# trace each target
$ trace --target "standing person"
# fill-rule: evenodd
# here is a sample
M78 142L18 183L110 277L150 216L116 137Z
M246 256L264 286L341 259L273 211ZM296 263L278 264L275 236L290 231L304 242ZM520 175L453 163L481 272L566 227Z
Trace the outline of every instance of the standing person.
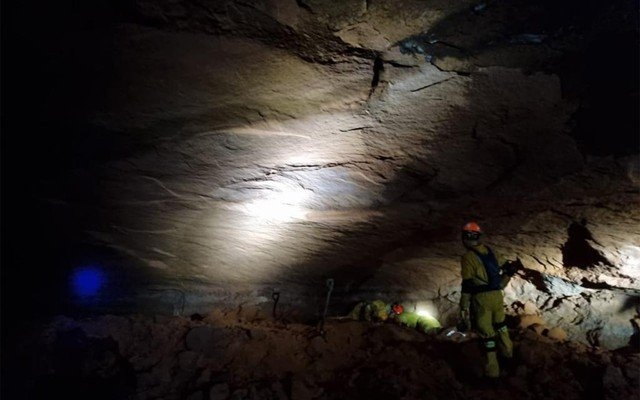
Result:
M471 327L473 322L473 326L482 340L486 355L486 361L484 371L485 377L496 378L500 376L500 369L497 357L496 351L500 351L501 355L509 360L512 356L512 344L505 321L503 289L515 272L514 263L508 263L488 247L480 243L480 238L483 232L477 222L469 222L462 227L462 240L464 247L468 250L461 258L462 292L460 302L460 317L462 324Z

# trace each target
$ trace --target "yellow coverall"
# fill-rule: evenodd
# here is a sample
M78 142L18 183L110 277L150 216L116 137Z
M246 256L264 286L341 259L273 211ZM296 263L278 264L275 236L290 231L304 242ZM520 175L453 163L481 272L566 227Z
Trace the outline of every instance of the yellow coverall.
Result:
M469 310L477 332L483 340L486 353L485 376L490 377L499 377L500 371L496 353L496 349L506 358L511 358L513 346L505 322L504 301L502 289L508 284L510 277L504 273L500 275L499 286L498 290L488 290L490 281L487 271L479 255L470 249L461 259L461 271L463 286L460 304L460 310ZM485 256L489 254L489 249L481 244L472 248L476 251ZM498 255L494 253L499 269L505 264L505 260Z
M380 300L376 300L369 302L361 302L356 305L352 311L348 314L348 318L358 320L373 322L379 322L386 321L390 319L396 323L425 333L429 333L441 327L440 323L436 318L429 316L421 316L414 312L403 311L400 315L396 315L391 312L391 305Z
M356 305L353 310L349 313L348 317L352 319L373 322L385 321L388 318L390 310L390 305L380 300L375 300L370 302L361 302Z
M435 331L439 328L442 328L439 322L436 318L429 316L421 316L414 312L408 312L406 311L399 315L393 315L392 317L395 322L399 324L419 331L425 333L430 333Z

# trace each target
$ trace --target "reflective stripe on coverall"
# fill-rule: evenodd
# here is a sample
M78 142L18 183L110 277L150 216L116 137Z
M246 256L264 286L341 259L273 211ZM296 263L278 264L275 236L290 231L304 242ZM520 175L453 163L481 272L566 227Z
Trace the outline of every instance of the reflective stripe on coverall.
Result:
M506 358L512 358L512 345L505 322L504 301L502 289L508 284L510 278L506 275L502 274L498 289L492 291L488 286L490 280L486 268L478 254L471 250L461 257L461 273L463 281L463 285L460 308L470 310L472 319L475 324L475 328L478 334L483 340L486 353L485 375L489 377L498 377L500 373L496 352L497 349ZM473 249L483 255L487 255L491 252L485 245L478 245ZM504 265L505 260L495 254L495 259L498 267ZM484 287L485 292L475 293L474 288Z

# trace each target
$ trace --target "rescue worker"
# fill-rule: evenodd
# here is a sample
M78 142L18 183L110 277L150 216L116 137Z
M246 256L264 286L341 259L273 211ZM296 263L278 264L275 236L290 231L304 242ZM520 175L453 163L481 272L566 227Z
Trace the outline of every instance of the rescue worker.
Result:
M380 300L373 300L375 301L368 302L364 301L357 304L354 308L348 315L349 318L357 320L372 322L381 322L386 321L392 311L392 306Z
M483 342L483 346L486 352L486 361L484 369L485 377L496 378L500 376L500 370L496 352L498 350L505 359L511 359L513 346L506 326L505 319L503 290L515 272L515 263L508 263L499 255L494 252L488 247L480 243L480 238L483 232L477 222L469 222L462 227L462 240L464 247L468 250L461 258L462 292L460 302L460 319L463 326L474 328Z
M431 316L421 315L416 312L411 312L405 311L402 305L394 304L392 317L394 322L399 324L419 331L425 333L431 333L437 331L441 326L438 320Z
M441 327L439 321L433 317L420 315L418 313L405 311L403 306L398 303L386 303L381 300L376 300L369 302L361 302L356 305L353 310L349 313L348 318L357 320L373 322L393 322L419 331L425 333L429 333Z

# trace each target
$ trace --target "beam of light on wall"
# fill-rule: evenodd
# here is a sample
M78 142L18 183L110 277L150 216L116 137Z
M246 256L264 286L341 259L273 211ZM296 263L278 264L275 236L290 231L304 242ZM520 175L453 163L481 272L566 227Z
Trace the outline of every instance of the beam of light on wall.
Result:
M420 303L416 305L416 313L423 319L420 321L418 321L419 325L418 328L425 329L429 330L441 327L441 324L435 316L436 314L434 305L431 303Z
M424 317L433 318L435 319L437 314L436 309L436 308L432 303L428 302L418 302L416 305L415 312L419 315Z
M626 245L622 251L624 256L622 260L623 264L621 268L622 273L633 278L640 278L640 246L630 245Z
M210 212L194 224L193 236L197 237L197 244L188 255L195 265L201 266L202 276L220 281L255 281L294 280L306 274L292 267L312 262L323 256L323 249L334 234L331 224L339 223L341 228L350 223L354 208L359 209L374 202L385 189L382 183L372 182L379 176L373 173L371 178L349 161L362 159L367 150L361 128L372 124L369 116L355 115L350 112L331 112L285 121L267 121L201 136L190 147L206 149L219 146L222 139L238 143L239 151L220 151L215 162L221 169L211 170L217 175L210 177L216 186L211 189L210 196L221 201L214 202Z
M282 223L304 218L307 211L304 207L304 201L308 198L309 194L305 189L288 187L284 185L280 185L280 187L270 193L264 198L255 199L244 205L244 211L252 217L258 220L268 222L278 222Z
M104 286L105 282L104 273L99 268L93 267L83 267L74 270L71 276L71 285L74 294L83 298L94 296L99 293L100 289Z
M417 309L417 314L421 316L430 318L434 318L432 314L428 311L425 309Z

